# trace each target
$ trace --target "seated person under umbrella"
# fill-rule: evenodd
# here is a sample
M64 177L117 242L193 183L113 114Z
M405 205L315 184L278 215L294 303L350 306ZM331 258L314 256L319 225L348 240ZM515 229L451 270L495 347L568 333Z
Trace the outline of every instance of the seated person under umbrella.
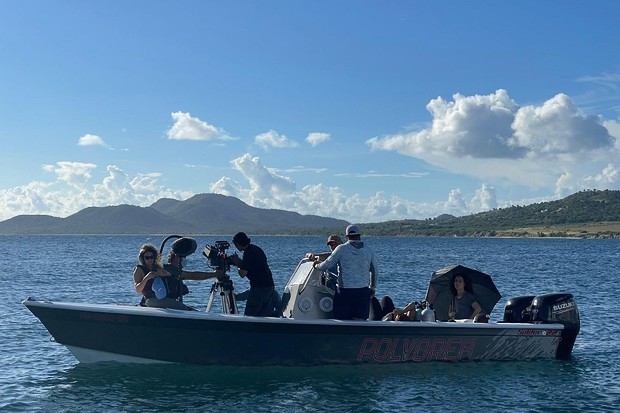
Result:
M462 275L456 275L451 285L452 299L448 313L451 320L452 319L474 319L477 315L482 313L483 311L480 305L476 300L473 294L466 289L466 278Z

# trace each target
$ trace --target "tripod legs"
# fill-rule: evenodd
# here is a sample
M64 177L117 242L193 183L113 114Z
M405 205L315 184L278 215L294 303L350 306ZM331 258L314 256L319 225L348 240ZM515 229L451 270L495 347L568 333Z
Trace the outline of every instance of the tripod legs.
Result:
M222 310L224 314L237 314L238 312L235 298L232 290L223 290L220 292L222 303Z
M209 312L215 299L215 295L219 293L221 297L222 307L222 314L238 314L237 304L235 299L233 290L232 285L225 284L217 280L213 285L211 289L210 295L206 311Z

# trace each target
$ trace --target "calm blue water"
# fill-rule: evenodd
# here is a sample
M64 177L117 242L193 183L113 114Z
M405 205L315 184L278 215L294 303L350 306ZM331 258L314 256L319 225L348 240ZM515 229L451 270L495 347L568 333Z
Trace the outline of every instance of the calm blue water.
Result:
M618 295L620 244L619 240L408 238L365 238L378 252L380 271L378 295L390 294L398 305L423 299L431 272L450 264L464 264L490 273L503 295L491 319L500 319L508 297L566 290L576 295L583 323L571 361L433 363L392 366L235 368L183 366L80 365L64 347L50 341L48 332L20 302L25 298L111 303L138 303L131 275L140 245L147 240L159 247L163 237L125 236L0 236L0 344L0 412L172 412L237 411L336 412L489 411L543 412L616 411L620 408L620 315ZM252 237L266 251L280 292L304 252L324 250L324 237ZM191 293L185 302L204 309L211 282L189 281ZM200 249L184 263L187 270L206 268L201 248L225 237L196 237ZM241 280L232 272L237 290L248 288L245 280Z

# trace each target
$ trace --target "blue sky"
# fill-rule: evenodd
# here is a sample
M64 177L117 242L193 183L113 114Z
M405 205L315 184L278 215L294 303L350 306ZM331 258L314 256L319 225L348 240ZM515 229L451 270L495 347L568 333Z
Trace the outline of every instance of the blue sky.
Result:
M558 199L584 189L620 189L620 2L614 1L233 1L32 1L1 1L0 48L0 138L2 143L0 181L0 221L23 213L67 216L89 206L128 204L147 206L163 197L185 199L197 193L219 193L234 196L251 205L340 218L353 222L377 222L403 218L424 219L447 213L459 216L491 209Z

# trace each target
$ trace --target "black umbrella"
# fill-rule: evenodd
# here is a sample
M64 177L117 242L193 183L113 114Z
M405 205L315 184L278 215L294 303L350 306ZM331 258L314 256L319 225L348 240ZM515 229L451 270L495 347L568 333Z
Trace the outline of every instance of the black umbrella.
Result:
M468 291L473 294L476 300L481 306L483 310L486 314L490 314L494 307L500 299L501 295L497 289L493 281L489 275L480 271L459 265L454 265L438 270L433 273L427 291L425 300L430 304L435 311L437 320L449 320L448 311L453 297L451 286L456 275L460 275L469 280L466 284Z

